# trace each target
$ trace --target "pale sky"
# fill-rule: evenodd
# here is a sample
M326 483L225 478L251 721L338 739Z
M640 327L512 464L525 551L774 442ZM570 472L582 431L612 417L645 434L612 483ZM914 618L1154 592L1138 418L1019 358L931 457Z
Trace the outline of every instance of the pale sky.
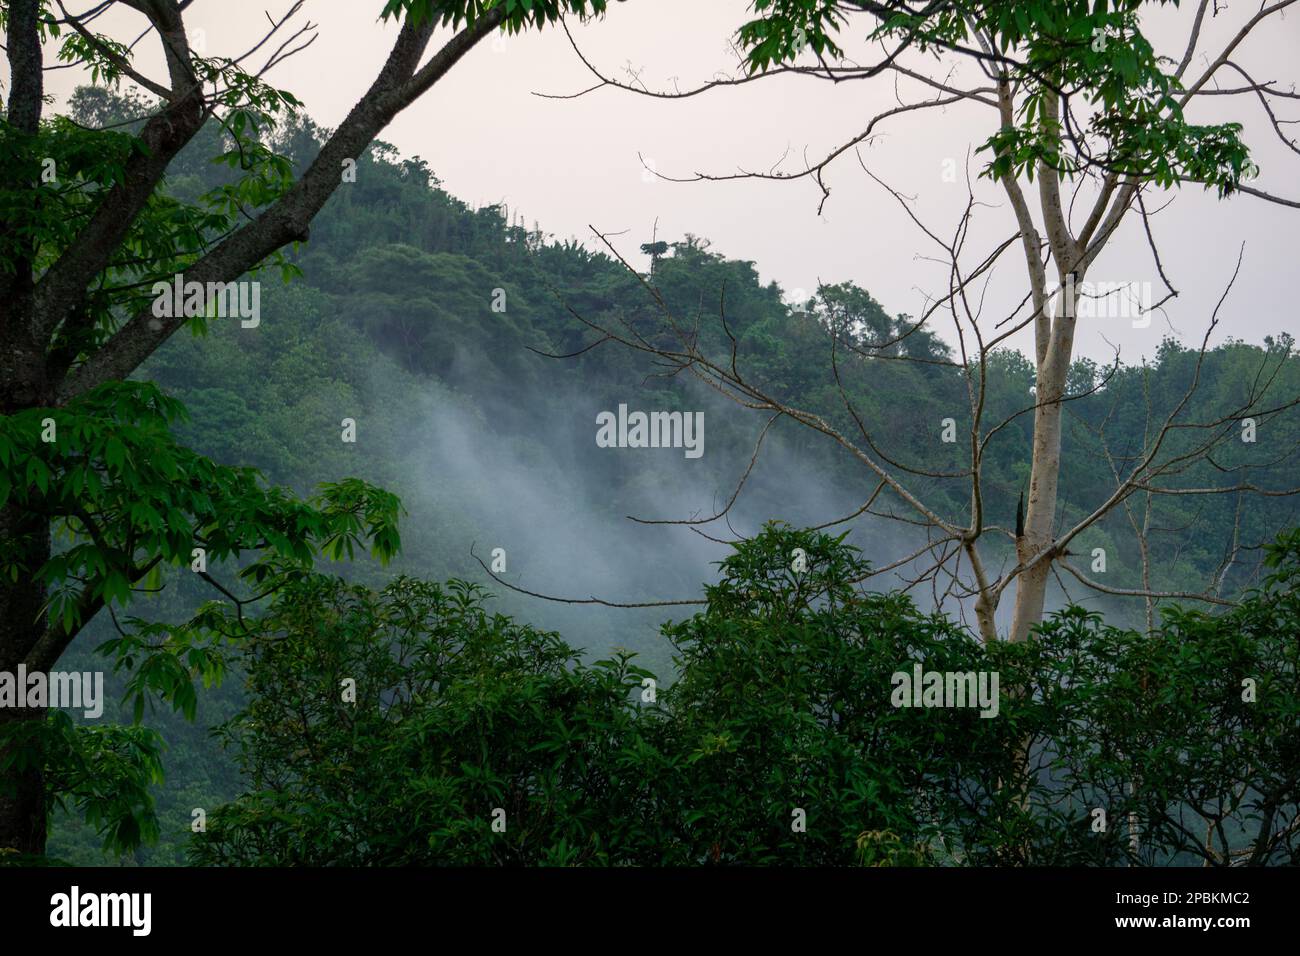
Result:
M943 253L911 223L895 199L866 176L852 152L840 157L826 175L833 194L818 216L819 191L810 180L670 183L646 173L638 153L666 177L770 168L788 151L787 173L858 134L872 115L898 103L890 76L835 85L805 78L776 77L683 100L659 100L607 88L570 100L546 100L533 93L575 93L594 82L558 28L482 43L381 136L405 154L423 156L451 193L475 206L501 202L550 234L595 243L589 225L610 234L633 263L643 263L636 247L649 240L657 217L659 238L674 242L688 232L711 239L714 252L754 261L764 281L775 280L789 293L850 280L869 290L889 312L917 314L925 307L924 293L946 291L947 271L922 258ZM1242 272L1222 314L1222 333L1258 343L1267 333L1300 330L1293 294L1300 212L1244 195L1223 202L1197 187L1184 187L1171 206L1152 220L1166 270L1180 295L1143 330L1126 317L1081 322L1075 352L1108 360L1114 342L1128 362L1153 351L1164 333L1196 344L1246 242ZM748 0L630 0L612 3L605 19L573 28L583 52L601 69L619 75L630 64L653 90L691 86L735 65L728 38L746 18ZM861 153L872 171L899 192L916 197L915 212L939 235L950 238L966 201L965 157L993 131L993 111L975 104L903 114L879 124L880 136ZM304 14L320 26L315 45L276 68L269 79L298 96L317 121L329 127L340 121L371 81L397 30L376 20L382 0L307 0ZM1300 157L1279 145L1257 100L1243 96L1213 97L1216 113L1193 113L1192 120L1241 121L1262 173L1257 186L1300 200ZM279 16L289 0L197 0L185 15L191 31L202 30L209 54L240 54L261 35L265 11ZM1278 19L1233 55L1260 79L1290 89L1300 70L1299 12ZM1132 216L1088 276L1099 283L1154 282L1154 298L1163 295L1138 219ZM981 207L969 242L968 268L1016 228L1002 191L985 182L975 185ZM989 327L1024 295L1023 262L1017 251L1004 256L986 300ZM1250 15L1258 6L1233 2L1206 33L1190 72ZM1180 59L1191 12L1186 6L1151 25L1158 50ZM130 41L138 32L139 16L126 10L97 20L100 31ZM70 69L49 72L46 88L61 101L77 81ZM141 44L137 64L153 75L164 76L153 38ZM897 90L909 103L926 95L913 83ZM951 340L952 320L937 318L931 327ZM958 165L957 182L944 182L951 161ZM1278 115L1300 118L1294 101ZM1224 71L1222 84L1235 87L1239 79Z

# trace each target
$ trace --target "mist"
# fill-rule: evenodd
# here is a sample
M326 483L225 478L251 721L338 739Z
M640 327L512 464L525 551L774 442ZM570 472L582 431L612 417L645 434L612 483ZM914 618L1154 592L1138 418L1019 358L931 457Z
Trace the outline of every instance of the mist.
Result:
M877 484L863 466L860 484L830 476L838 446L785 419L772 426L733 505L726 507L748 467L767 415L741 407L692 382L685 408L704 412L704 454L689 460L680 448L599 448L595 440L598 412L615 410L604 397L573 387L557 361L537 357L543 389L483 389L488 374L479 359L459 351L440 390L415 396L404 416L412 438L402 453L398 490L408 512L402 532L409 552L450 554L448 567L403 569L426 577L453 576L481 583L496 596L499 610L544 629L559 631L570 644L598 657L620 647L636 651L650 669L667 674L670 650L658 627L702 610L703 585L717 581L717 563L732 551L726 542L752 537L768 521L783 521L795 527L819 526L857 513ZM891 564L919 549L925 541L922 531L888 518L864 513L826 529L859 549L874 568ZM970 608L926 583L910 591L918 607L964 617ZM869 590L888 590L907 586L925 561L923 557L867 580ZM653 390L630 380L618 398L632 410L658 410ZM617 604L696 600L700 604L621 609L590 602L594 598ZM505 549L506 569L495 582L475 557L490 566L496 548ZM574 602L566 603L520 594L504 585ZM1003 601L998 624L1010 623L1010 602ZM370 371L374 379L390 374L386 360Z

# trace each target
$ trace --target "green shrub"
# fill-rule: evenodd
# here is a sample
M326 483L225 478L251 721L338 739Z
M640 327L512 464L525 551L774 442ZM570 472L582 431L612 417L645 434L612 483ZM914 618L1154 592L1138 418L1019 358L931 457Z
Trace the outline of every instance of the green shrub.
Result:
M1269 554L1274 573L1260 590L1224 615L1172 609L1152 636L1107 626L1097 614L1071 607L1052 616L1029 643L984 645L945 616L921 613L906 595L866 593L859 584L869 568L843 539L772 523L723 561L703 612L663 627L681 676L651 695L648 673L623 654L588 665L558 637L486 612L480 588L455 580L444 586L401 578L380 593L318 575L303 576L280 593L248 650L250 706L222 730L247 775L249 793L214 812L191 850L197 862L253 864L1016 865L1295 863L1300 687L1297 683L1300 534L1285 535ZM995 716L974 707L895 707L892 676L916 665L927 671L998 674L1000 694ZM493 828L494 811L504 811L504 832Z

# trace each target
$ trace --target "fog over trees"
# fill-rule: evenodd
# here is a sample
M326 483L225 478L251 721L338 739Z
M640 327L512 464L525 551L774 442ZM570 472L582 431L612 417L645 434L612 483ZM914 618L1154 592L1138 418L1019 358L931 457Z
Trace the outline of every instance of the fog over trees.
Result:
M1249 245L1224 246L1213 297L1183 295L1163 211L1190 194L1208 198L1200 243L1239 205L1295 210L1294 64L1259 56L1257 38L1294 21L1293 0L1268 4L753 0L732 27L733 72L656 85L642 69L613 70L585 26L617 18L639 0L376 0L372 29L388 46L378 68L343 62L356 104L331 129L276 79L322 32L309 3L223 12L256 37L241 49L213 50L200 2L121 0L75 9L58 0L0 0L5 42L0 320L0 866L539 866L1276 867L1300 860L1300 485L1300 362L1293 315L1251 312ZM908 223L891 241L915 273L920 309L887 308L863 274L795 291L763 277L778 267L698 232L610 228L592 207L586 235L559 239L521 209L457 197L427 160L382 139L399 116L438 94L474 99L460 64L536 33L563 50L590 86L536 100L558 112L597 96L669 110L790 82L889 91L890 101L830 150L792 148L775 166L732 153L689 173L638 158L654 188L711 196L742 183L778 210L796 188L822 211L850 176ZM933 176L955 205L937 207L882 175L874 146L883 129L940 138L956 110L984 124ZM1154 325L1168 328L1148 355L1084 352L1078 342ZM517 155L568 150L581 180L582 143L520 141Z

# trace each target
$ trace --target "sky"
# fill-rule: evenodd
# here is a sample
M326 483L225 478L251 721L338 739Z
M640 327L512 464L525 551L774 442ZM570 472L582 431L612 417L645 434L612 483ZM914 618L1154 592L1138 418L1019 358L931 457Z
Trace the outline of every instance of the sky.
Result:
M966 103L897 115L878 124L878 137L835 161L825 176L832 193L819 213L820 190L808 179L678 183L663 179L774 168L791 173L860 133L874 114L925 95L919 86L882 78L837 84L801 77L773 77L684 99L657 99L607 87L567 100L543 97L578 93L596 82L561 29L484 41L381 135L406 155L423 157L452 194L473 205L500 204L552 236L599 245L592 228L606 235L634 264L645 265L637 247L654 236L672 243L689 233L709 239L715 252L754 263L764 281L776 281L792 300L804 298L821 283L856 282L892 313L920 314L932 295L947 290L946 254L914 224L896 197L866 174L864 167L911 203L913 212L939 238L951 238L967 205L967 157L977 205L964 260L969 268L1016 229L1001 189L977 179L982 161L974 153L993 130L993 111ZM1075 353L1109 362L1117 348L1126 363L1151 355L1165 335L1196 346L1245 246L1240 274L1222 310L1215 341L1230 336L1256 342L1280 331L1300 332L1293 292L1300 211L1240 195L1225 202L1196 186L1184 186L1151 222L1166 274L1180 294L1144 327L1113 297L1115 315L1081 320ZM626 80L630 69L652 90L685 89L736 67L730 38L747 17L748 0L615 0L605 18L571 27L579 49L598 70ZM318 25L315 43L274 69L267 79L297 95L324 126L337 125L373 79L397 30L379 21L380 0L306 0L301 16ZM1240 121L1261 173L1257 186L1300 200L1300 157L1278 143L1256 99L1217 95L1192 121ZM261 36L268 14L280 16L291 4L251 0L197 0L185 14L193 41L200 36L209 55L241 53ZM1258 78L1291 90L1300 70L1299 12L1275 19L1232 55ZM1092 281L1165 294L1138 218L1132 215L1090 272ZM992 328L1025 294L1023 259L1007 254L984 292L983 328ZM1208 25L1190 71L1193 75L1257 7L1233 1ZM1159 12L1148 30L1158 50L1180 58L1192 12ZM96 21L101 32L129 40L138 33L139 15L124 9ZM61 101L81 79L71 69L48 73L47 90ZM152 37L139 47L137 64L152 76L166 76ZM954 342L952 319L935 316L934 331ZM1278 116L1300 117L1293 101ZM866 62L871 49L848 47ZM935 74L948 66L920 63Z

